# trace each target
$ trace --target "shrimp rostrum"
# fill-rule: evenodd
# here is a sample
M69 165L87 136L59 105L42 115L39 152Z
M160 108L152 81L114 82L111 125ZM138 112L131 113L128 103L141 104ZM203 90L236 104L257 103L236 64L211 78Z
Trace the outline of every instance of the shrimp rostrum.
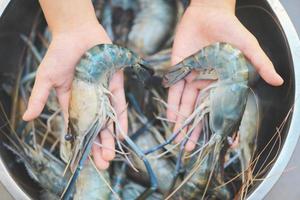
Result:
M126 135L120 127L117 121L117 116L110 102L110 93L108 90L109 80L116 71L126 67L132 69L141 81L145 81L151 76L151 70L147 67L147 63L134 53L125 48L109 44L102 44L92 48L85 53L75 68L75 76L72 85L71 96L69 108L69 124L66 139L70 140L72 147L72 155L69 164L69 168L73 175L72 176L62 198L67 199L70 194L81 169L90 152L94 139L100 131L106 127L108 120L113 121L118 133L122 134L130 148L143 160L149 173L153 175L151 181L153 186L150 191L156 190L157 182L149 163L138 146Z
M192 114L186 118L182 125L182 128L174 133L166 142L155 147L145 153L150 153L157 150L173 141L183 128L188 126L188 131L185 138L182 142L184 145L196 126L207 119L207 123L203 123L202 136L197 144L205 144L194 150L193 154L199 158L194 162L197 167L189 171L194 174L186 175L192 183L185 185L185 190L189 190L186 187L193 187L193 192L188 193L189 198L201 195L206 197L206 192L212 192L211 197L216 197L220 199L230 199L229 192L213 189L222 184L221 176L223 168L221 152L226 148L227 138L233 135L238 129L246 105L249 89L249 84L256 80L256 74L252 65L239 50L227 43L216 43L205 47L193 55L187 58L173 67L164 77L164 82L165 86L171 86L187 76L193 70L199 73L196 80L206 79L210 79L215 81L199 93L199 97ZM196 176L201 178L190 178ZM176 162L181 162L181 158Z

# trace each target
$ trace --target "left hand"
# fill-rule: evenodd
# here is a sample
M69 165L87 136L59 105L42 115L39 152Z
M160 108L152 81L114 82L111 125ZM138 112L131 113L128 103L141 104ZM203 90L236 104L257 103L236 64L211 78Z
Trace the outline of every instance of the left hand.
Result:
M104 29L98 21L95 14L93 5L91 0L41 0L39 1L47 21L50 30L52 34L52 40L46 54L37 70L37 74L31 95L29 100L27 109L23 116L23 120L28 121L32 120L38 117L42 111L44 107L51 89L55 89L62 111L63 111L66 124L68 120L68 109L72 83L76 64L87 50L96 45L101 44L110 44L111 41ZM95 163L100 170L107 169L111 160L115 157L115 142L112 133L113 127L111 122L107 129L103 130L96 139L102 146L93 145L92 149L92 153ZM117 113L118 120L123 131L127 134L127 118L125 94L124 93L123 72L119 71L113 75L109 85L109 89L114 97L111 102Z

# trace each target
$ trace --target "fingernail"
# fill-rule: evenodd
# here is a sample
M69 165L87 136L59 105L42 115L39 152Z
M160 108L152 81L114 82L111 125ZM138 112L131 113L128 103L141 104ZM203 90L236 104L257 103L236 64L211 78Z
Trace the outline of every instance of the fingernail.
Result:
M26 110L22 117L23 120L26 121L27 121L28 115L28 110Z
M282 85L284 82L283 78L278 74L276 72L276 83L277 81L278 85Z
M278 74L279 80L279 81L282 85L284 82L283 78L279 75Z

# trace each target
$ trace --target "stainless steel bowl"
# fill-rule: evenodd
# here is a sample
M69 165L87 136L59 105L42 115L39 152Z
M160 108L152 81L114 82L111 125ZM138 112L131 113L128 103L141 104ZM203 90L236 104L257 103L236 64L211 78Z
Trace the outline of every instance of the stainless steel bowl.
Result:
M267 85L264 81L260 80L257 86L253 88L255 92L259 97L262 110L262 125L259 132L258 147L260 153L276 132L276 127L278 127L293 107L293 110L288 118L281 135L282 143L274 142L274 148L269 147L261 154L261 158L258 165L264 167L264 160L270 161L275 156L277 149L281 152L276 156L276 161L268 171L262 175L263 181L257 184L252 189L247 199L263 199L276 183L286 169L288 164L295 149L300 149L300 144L297 144L299 137L300 112L299 108L300 104L296 100L299 95L300 73L300 42L296 32L288 16L278 0L245 0L238 2L237 15L242 22L258 39L262 47L271 59L279 73L283 76L285 82L283 86L276 88ZM14 76L18 70L18 62L24 45L17 37L19 33L28 33L33 22L34 17L39 10L38 2L34 0L21 1L11 0L6 9L4 10L9 0L0 0L0 75L4 73ZM29 178L22 165L16 165L15 157L9 152L3 148L0 148L0 180L14 198L19 199L35 199L41 188ZM0 92L0 100L5 106L7 112L9 115L11 100L9 97ZM0 83L13 80L0 80ZM4 121L0 120L0 127Z

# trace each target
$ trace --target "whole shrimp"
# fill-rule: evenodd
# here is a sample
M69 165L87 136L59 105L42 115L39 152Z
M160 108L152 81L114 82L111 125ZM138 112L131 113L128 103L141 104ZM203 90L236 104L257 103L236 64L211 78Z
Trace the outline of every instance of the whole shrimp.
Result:
M249 90L249 84L256 80L257 76L252 65L239 50L227 43L215 43L204 48L176 65L165 75L164 84L167 86L171 86L188 75L193 70L199 73L197 79L209 79L217 81L200 92L198 100L193 113L184 121L182 128L191 125L186 135L189 136L197 125L207 117L208 119L204 126L202 133L206 138L204 145L194 152L196 156L198 152L198 158L195 163L194 167L186 177L187 178L181 185L189 179L190 180L183 188L183 190L191 191L188 187L192 187L193 192L186 193L185 198L194 198L201 195L204 199L209 191L209 196L215 196L221 199L231 199L230 193L223 187L219 187L217 191L215 187L223 183L222 177L224 152L222 153L227 147L227 137L231 137L236 130L237 132L245 108ZM181 129L173 134L166 142L148 151L147 153L152 152L171 142L179 133ZM182 143L183 144L188 140L187 136ZM192 178L193 176L201 178Z
M143 157L142 153L139 149L129 137L125 135L118 124L116 114L110 103L110 93L107 88L108 88L109 80L116 71L126 67L130 67L141 81L146 81L150 76L149 70L146 63L138 56L129 50L125 48L109 44L102 44L92 48L85 53L75 68L75 74L71 90L72 88L69 110L69 119L68 134L66 135L66 139L70 140L72 145L72 154L69 165L73 175L66 189L62 198L67 199L73 187L85 160L89 154L94 140L98 133L105 127L108 120L111 119L115 124L117 129L123 136L125 140L134 151L142 157Z
M110 103L109 97L110 93L107 88L111 77L116 71L126 67L131 67L137 74L142 81L146 80L149 75L146 67L146 63L138 56L125 48L114 45L105 44L96 46L86 52L76 67L75 72L75 76L72 85L72 91L69 109L69 119L68 134L67 136L71 141L73 149L73 153L70 165L71 171L74 172L80 158L84 152L104 126L109 118L115 119L115 113Z
M146 55L150 55L158 51L162 46L166 45L166 41L171 37L172 39L172 34L175 30L177 19L180 12L180 3L175 0L154 0L150 1L146 0L139 0L140 10L134 20L132 28L128 36L128 47L137 52Z
M5 145L6 147L19 157L24 164L30 177L36 181L42 188L47 190L43 192L50 193L51 196L58 198L62 193L67 184L67 178L63 177L63 173L65 168L65 164L45 149L41 150L32 148L32 147L20 139L12 129L11 133L7 133L1 130L2 134L4 134L8 139L10 145Z

